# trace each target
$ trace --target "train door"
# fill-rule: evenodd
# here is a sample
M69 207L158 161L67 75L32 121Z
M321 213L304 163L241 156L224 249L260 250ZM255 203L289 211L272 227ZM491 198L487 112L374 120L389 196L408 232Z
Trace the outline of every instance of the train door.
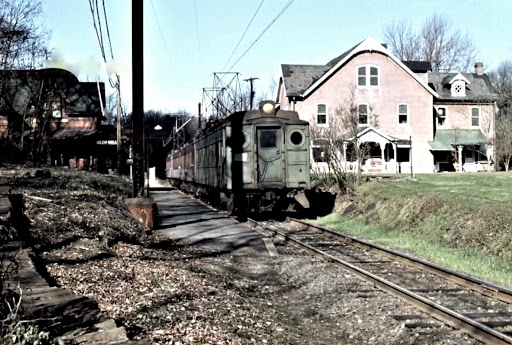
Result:
M283 131L282 127L265 127L263 128L257 128L257 136L258 140L257 147L257 172L258 182L283 182Z

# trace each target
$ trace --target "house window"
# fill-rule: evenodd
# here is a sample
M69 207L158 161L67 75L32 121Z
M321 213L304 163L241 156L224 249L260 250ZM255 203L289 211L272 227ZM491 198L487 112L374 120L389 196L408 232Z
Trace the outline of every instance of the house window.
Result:
M403 125L408 123L408 105L406 104L399 104L398 107L398 116L399 124Z
M328 160L327 149L328 151L328 142L323 139L318 139L320 140L315 140L312 146L313 161L316 162L327 162Z
M358 70L358 86L366 86L366 67L359 67Z
M437 109L437 122L438 126L442 126L445 124L446 120L446 108L442 107Z
M318 104L317 107L317 125L327 125L327 113L326 109L327 109L325 104Z
M475 147L475 152L477 156L477 161L481 163L487 163L488 161L488 159L486 153L487 149L485 145L480 145Z
M326 162L327 160L325 150L320 147L314 147L312 148L313 158L314 162Z
M479 127L480 123L480 108L471 108L471 126L474 127Z
M378 86L379 84L379 71L377 67L367 66L363 66L358 68L358 86Z
M62 116L60 104L60 102L52 102L51 107L52 105L52 117L55 118L61 118Z
M358 107L358 124L362 126L365 126L369 124L368 107L368 105L366 104L359 104Z

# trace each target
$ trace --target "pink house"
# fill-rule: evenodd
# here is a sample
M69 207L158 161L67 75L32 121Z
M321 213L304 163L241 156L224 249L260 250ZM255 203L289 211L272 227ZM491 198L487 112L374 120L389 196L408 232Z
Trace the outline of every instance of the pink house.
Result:
M493 169L494 103L497 97L488 78L483 72L483 65L477 62L475 73L432 73L429 62L415 61L401 61L376 40L370 37L324 65L281 65L282 74L279 81L277 99L281 108L298 111L302 119L309 121L315 133L334 129L345 142L339 153L340 162L348 170L354 170L356 165L347 149L356 135L358 143L366 143L369 148L363 163L363 171L393 173L430 173L438 171L477 171ZM313 169L325 169L327 164L322 156L321 137L313 143ZM346 125L340 118L346 109L356 112L357 134L349 135Z

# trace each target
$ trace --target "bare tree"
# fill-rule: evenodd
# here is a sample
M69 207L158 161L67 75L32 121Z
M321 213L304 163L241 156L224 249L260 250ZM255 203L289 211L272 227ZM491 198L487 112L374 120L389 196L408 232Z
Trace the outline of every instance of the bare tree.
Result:
M320 148L324 155L323 158L327 164L327 172L344 192L352 192L355 186L352 184L359 185L361 180L362 168L363 161L368 158L370 151L370 146L367 142L362 142L359 136L360 132L369 126L378 127L378 119L377 115L373 113L371 106L359 104L356 95L356 86L351 86L345 100L336 107L333 116L329 116L329 122L328 126L312 126L311 137L314 144L319 144ZM353 181L353 174L348 173L347 164L347 160L356 161L356 168L355 181ZM343 157L343 152L347 152L347 156Z
M496 69L492 71L488 74L491 79L496 90L499 96L498 102L498 106L501 114L509 112L512 108L512 60L505 60L500 63Z
M405 20L400 22L394 21L384 28L384 37L395 55L402 61L411 61L420 59L420 37L412 31L410 22Z
M41 1L23 0L0 0L0 69L31 69L40 66L44 58L48 57L49 51L46 45L49 34L39 24L38 19L42 12Z
M33 69L42 65L43 60L49 56L47 45L49 34L39 25L39 18L42 12L41 2L29 0L0 0L0 68L3 72L0 77L0 97L4 112L9 113L8 122L10 134L20 133L19 142L9 135L7 146L24 149L23 134L26 129L25 125L28 119L36 119L38 129L43 130L48 128L48 123L45 118L47 114L41 110L46 99L41 94L49 86L27 80L21 82L14 70L19 69ZM42 145L34 138L34 148Z
M423 60L431 63L433 71L451 71L455 70L461 72L468 71L476 59L476 50L472 41L467 34L458 29L454 29L450 20L445 16L438 14L434 14L428 18L420 29L418 33L414 33L410 25L407 21L395 22L384 27L384 35L389 44L393 53L403 60Z
M509 116L501 116L497 117L496 122L496 143L495 148L496 152L497 162L503 162L505 170L508 171L510 166L510 163L512 159L512 116L508 115Z
M275 91L277 87L277 83L275 79L273 77L272 79L265 90L264 88L260 93L259 97L257 99L255 104L259 104L261 101L268 100L272 100L274 99Z

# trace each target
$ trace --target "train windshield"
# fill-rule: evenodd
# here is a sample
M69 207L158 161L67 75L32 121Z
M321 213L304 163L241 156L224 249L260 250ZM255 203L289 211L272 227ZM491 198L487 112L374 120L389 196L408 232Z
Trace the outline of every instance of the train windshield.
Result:
M274 130L267 130L265 131L261 131L260 134L260 147L263 148L276 148L277 138L276 131Z

